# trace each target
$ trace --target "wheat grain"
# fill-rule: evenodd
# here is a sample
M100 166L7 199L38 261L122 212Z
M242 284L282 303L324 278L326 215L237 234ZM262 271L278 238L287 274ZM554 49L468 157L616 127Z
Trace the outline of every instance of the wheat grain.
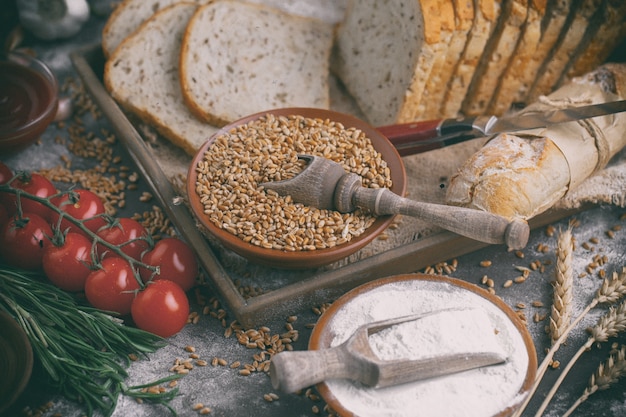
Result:
M610 280L605 278L601 286L597 291L596 298L599 303L609 303L611 304L616 302L626 294L626 267L622 269L621 273L613 272L612 276Z

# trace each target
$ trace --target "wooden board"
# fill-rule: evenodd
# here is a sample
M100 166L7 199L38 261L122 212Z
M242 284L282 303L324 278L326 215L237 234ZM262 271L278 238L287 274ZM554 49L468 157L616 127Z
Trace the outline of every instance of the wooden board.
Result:
M392 275L415 272L432 265L484 248L487 244L469 239L446 231L439 232L332 270L313 271L304 278L294 280L280 287L251 298L243 298L228 271L220 261L214 249L197 227L192 215L184 204L175 204L179 196L139 132L104 88L101 78L104 59L101 49L98 45L74 52L70 57L86 88L105 116L111 123L120 141L127 150L141 174L166 213L181 235L195 250L201 264L210 279L210 283L223 299L237 319L245 327L253 327L277 318L283 318L305 306L312 306L332 301L347 291L366 282ZM576 211L551 211L531 220L531 228L538 228L571 215Z

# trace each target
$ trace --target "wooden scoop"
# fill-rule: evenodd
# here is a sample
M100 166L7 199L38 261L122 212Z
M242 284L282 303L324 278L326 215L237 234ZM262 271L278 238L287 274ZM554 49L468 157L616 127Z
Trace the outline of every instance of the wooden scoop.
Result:
M474 209L413 201L402 197L385 188L368 188L361 185L361 177L353 173L346 173L341 164L322 157L309 155L299 155L300 159L307 160L308 164L303 171L291 179L259 184L268 189L273 190L281 195L289 195L294 201L322 209L331 209L344 213L353 211L358 207L367 209L378 215L402 214L420 218L425 221L445 229L476 240L493 244L505 243L511 249L523 249L528 241L530 231L527 223L519 219L511 221L494 214Z
M349 379L358 381L368 386L379 388L451 374L481 367L503 363L507 359L499 352L482 352L452 353L416 360L405 359L391 360L380 360L371 348L368 337L373 334L392 326L420 319L430 315L453 310L446 309L375 322L361 326L341 345L327 349L302 351L284 351L274 355L270 363L270 375L273 387L290 393L329 379Z

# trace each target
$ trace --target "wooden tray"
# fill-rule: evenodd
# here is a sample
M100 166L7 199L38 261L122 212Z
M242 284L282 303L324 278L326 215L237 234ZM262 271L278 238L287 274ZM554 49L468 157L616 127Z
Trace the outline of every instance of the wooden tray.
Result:
M215 252L197 227L194 219L185 205L174 203L179 196L162 170L147 144L102 84L102 71L105 61L100 46L96 46L76 51L70 55L72 62L87 89L115 130L119 140L125 147L151 190L174 225L185 240L195 249L200 262L215 289L219 293L238 321L245 327L254 327L273 319L286 317L304 306L313 306L332 301L354 287L373 280L391 275L415 272L428 266L484 248L487 244L466 238L447 231L443 231L332 270L322 271L257 296L245 299L240 293L228 271L220 262ZM571 215L580 210L547 212L530 221L531 228L541 227Z

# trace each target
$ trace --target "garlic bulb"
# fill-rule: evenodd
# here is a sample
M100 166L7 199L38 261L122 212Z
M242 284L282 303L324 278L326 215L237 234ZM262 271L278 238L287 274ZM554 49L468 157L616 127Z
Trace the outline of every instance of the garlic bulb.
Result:
M24 28L40 39L49 40L71 37L77 33L88 19L90 14L89 6L86 0L17 0L17 4L20 21Z

